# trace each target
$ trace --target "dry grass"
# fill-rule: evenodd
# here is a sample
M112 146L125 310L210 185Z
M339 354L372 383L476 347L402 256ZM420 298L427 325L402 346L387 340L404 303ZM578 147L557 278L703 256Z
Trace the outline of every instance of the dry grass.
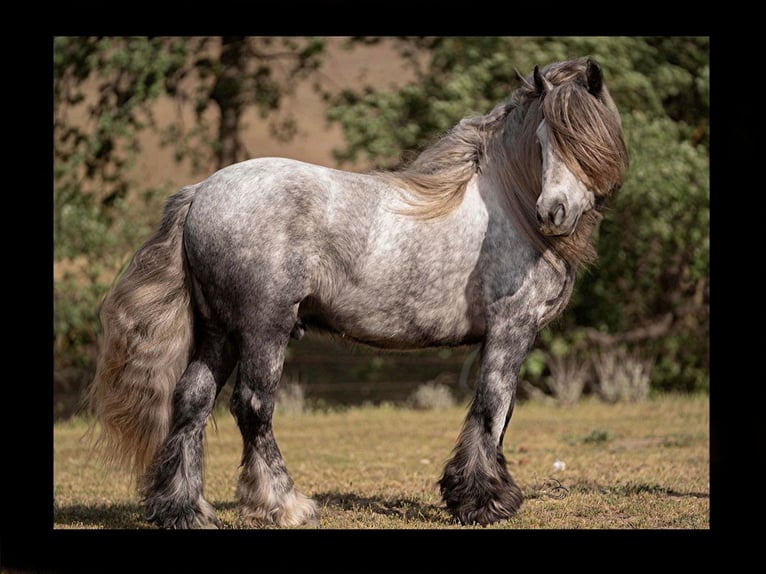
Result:
M640 402L609 405L595 398L584 399L567 408L531 401L518 405L506 436L505 451L511 473L527 497L519 514L509 522L493 525L487 529L710 529L709 398L669 396ZM355 408L340 412L304 412L298 415L281 414L275 418L275 433L297 487L318 501L322 514L319 529L470 529L452 523L440 500L436 483L462 424L464 407L420 411L387 406ZM134 491L125 473L103 469L89 454L82 437L87 425L81 419L54 426L54 529L148 529L141 518ZM233 502L240 452L240 436L230 415L218 415L216 428L209 428L206 447L206 496L216 508L225 529L240 529ZM564 470L554 470L554 461L565 462Z
M569 406L576 403L582 395L589 372L589 364L574 353L562 356L550 356L548 362L551 373L548 384L554 396L564 406Z
M619 350L607 350L599 352L594 359L594 367L596 375L595 391L605 402L612 403L624 401L642 401L649 395L651 371L653 367L653 359L642 359L639 354L635 352L631 353L621 349Z

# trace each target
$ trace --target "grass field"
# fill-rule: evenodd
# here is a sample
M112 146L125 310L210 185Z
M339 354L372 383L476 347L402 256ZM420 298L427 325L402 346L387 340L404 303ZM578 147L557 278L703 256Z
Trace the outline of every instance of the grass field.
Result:
M524 492L525 502L518 515L509 521L485 527L489 529L710 529L710 457L709 398L704 396L665 396L641 402L609 405L589 397L568 408L530 400L517 406L505 440L505 453L511 474ZM436 484L462 424L465 407L420 411L384 405L356 407L338 411L277 415L274 422L276 437L297 487L318 502L321 513L319 529L468 529L452 522L441 501ZM127 474L101 467L83 438L88 423L80 418L54 425L54 529L150 529L142 519L136 496ZM246 528L238 519L233 501L241 447L240 435L231 416L221 411L207 431L205 495L216 509L225 529Z

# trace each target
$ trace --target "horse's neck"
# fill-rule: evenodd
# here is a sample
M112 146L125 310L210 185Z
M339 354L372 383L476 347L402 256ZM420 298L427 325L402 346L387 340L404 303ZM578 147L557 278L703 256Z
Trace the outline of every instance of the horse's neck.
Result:
M555 267L562 272L576 271L580 265L591 263L596 260L595 251L592 242L594 232L601 218L600 214L594 210L584 213L575 230L570 236L558 237L547 237L540 232L535 213L536 198L517 185L517 180L503 167L477 175L478 187L485 190L484 194L511 221L515 229L532 247Z

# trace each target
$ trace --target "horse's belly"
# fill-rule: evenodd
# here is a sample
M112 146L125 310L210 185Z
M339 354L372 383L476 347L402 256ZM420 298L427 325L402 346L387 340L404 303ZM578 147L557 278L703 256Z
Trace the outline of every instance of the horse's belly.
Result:
M318 271L314 295L326 327L342 335L373 345L389 348L411 348L472 343L481 339L485 328L483 299L477 275L477 265L484 235L484 223L462 212L471 208L471 202L465 202L457 212L438 222L424 224L413 219L381 211L371 224L356 256L344 266L334 266L331 280Z
M344 337L375 346L386 348L415 348L431 346L472 344L482 338L485 326L481 306L470 284L463 282L458 288L443 281L427 283L416 281L401 281L391 277L387 281L369 284L340 286L331 302L310 298L301 307L301 318L309 328L313 326L334 332Z

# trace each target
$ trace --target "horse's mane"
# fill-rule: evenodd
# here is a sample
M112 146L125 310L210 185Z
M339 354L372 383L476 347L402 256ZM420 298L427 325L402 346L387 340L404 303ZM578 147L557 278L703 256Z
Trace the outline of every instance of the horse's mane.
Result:
M485 161L489 140L500 127L508 112L508 104L500 104L487 115L464 118L445 135L434 144L422 152L407 166L396 171L386 172L377 172L379 176L386 178L406 190L407 194L404 198L409 207L407 213L418 218L429 219L441 217L450 213L461 203L467 184L482 167Z
M589 241L593 230L601 216L599 210L593 209L583 214L575 232L569 237L549 237L541 234L536 223L535 204L541 190L542 162L535 131L543 117L550 128L552 145L571 171L593 191L599 205L621 185L623 174L628 165L628 156L622 136L619 115L605 85L596 98L587 90L586 59L582 58L548 65L541 73L553 88L542 94L529 74L508 101L495 107L489 114L464 119L433 145L425 150L409 165L399 170L377 174L404 189L409 215L424 219L438 218L451 213L461 202L468 183L477 172L495 181L497 189L504 189L508 208L524 233L541 254L551 249L574 265L595 261L595 252Z

